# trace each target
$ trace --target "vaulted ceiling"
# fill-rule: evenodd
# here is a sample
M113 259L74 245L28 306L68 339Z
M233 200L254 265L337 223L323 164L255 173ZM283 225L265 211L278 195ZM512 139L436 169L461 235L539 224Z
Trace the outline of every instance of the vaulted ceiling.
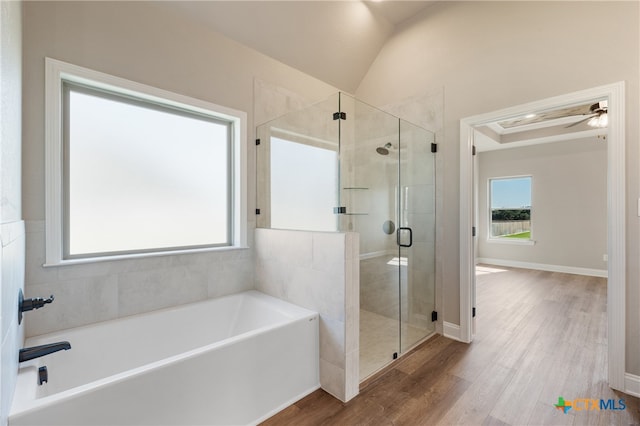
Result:
M429 7L438 1L415 0L411 1L393 0L370 1L352 0L312 1L294 0L279 1L265 0L250 1L244 0L208 0L204 1L158 1L153 4L206 26L232 39L347 92L354 93L383 46L399 26L416 15L427 15ZM572 106L579 109L575 114L563 107L553 111L533 111L526 117L514 117L514 123L497 122L478 129L485 137L481 137L477 147L482 151L515 147L550 141L555 138L569 138L575 136L594 136L603 132L585 125L570 125L583 119L589 112L590 104Z
M376 2L353 0L329 1L161 1L158 5L206 25L230 38L345 91L354 93L384 44L393 33L396 26L424 10L436 1L401 1L389 0Z

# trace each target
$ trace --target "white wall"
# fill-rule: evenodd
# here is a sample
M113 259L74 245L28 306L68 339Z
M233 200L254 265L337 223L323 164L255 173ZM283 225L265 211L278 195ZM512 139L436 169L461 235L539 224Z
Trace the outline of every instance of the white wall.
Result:
M477 257L485 259L518 262L550 266L553 270L579 271L585 273L606 273L607 265L602 256L607 253L607 143L599 138L591 138L478 153L479 167L478 192L479 228ZM489 205L488 180L494 178L516 176L532 175L532 235L535 245L519 245L489 242L488 238L490 209Z
M159 257L137 260L112 261L92 264L42 268L44 257L44 58L50 57L138 82L247 112L249 143L254 137L254 116L269 120L274 112L281 113L281 107L261 104L279 93L257 92L257 87L284 87L311 100L323 99L336 90L332 87L228 39L195 22L190 21L150 2L24 2L24 87L23 198L27 237L26 296L57 296L54 303L26 317L27 335L34 335L241 291L254 287L253 250L246 250ZM248 209L250 246L255 222L255 145L248 143Z
M459 119L550 97L626 80L626 156L627 236L627 372L640 374L640 312L636 306L640 296L640 245L638 237L640 232L635 200L639 197L640 172L638 143L639 135L639 73L640 39L639 4L635 2L484 2L438 2L402 26L383 48L355 93L359 98L374 105L390 104L434 88L444 87L444 138L439 142L443 159L442 177L444 213L438 222L443 227L444 243L439 249L443 254L444 319L448 322L459 324Z
M24 340L23 328L18 325L17 305L18 291L24 286L25 248L24 223L22 219L21 185L21 92L22 2L2 2L0 4L0 160L1 167L0 178L0 239L1 243L0 258L0 336L1 340L0 363L0 425L5 425L12 400L18 369L18 352Z

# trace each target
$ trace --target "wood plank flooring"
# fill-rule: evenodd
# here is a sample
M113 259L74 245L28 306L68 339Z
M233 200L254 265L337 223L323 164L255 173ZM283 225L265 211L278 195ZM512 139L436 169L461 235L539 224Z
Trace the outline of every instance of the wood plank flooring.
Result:
M266 421L264 425L570 425L640 425L640 399L611 390L606 383L606 279L567 274L488 266L479 266L477 283L477 332L474 342L468 345L439 336L433 338L399 360L384 372L368 381L357 397L345 404L321 390L314 392ZM561 395L566 401L581 398L625 400L626 410L569 410L566 414L554 407Z

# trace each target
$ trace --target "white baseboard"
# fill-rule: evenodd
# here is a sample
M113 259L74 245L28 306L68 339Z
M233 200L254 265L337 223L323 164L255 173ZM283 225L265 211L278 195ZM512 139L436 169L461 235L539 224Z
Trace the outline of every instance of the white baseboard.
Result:
M631 374L629 373L625 373L625 393L636 397L640 397L640 376Z
M573 274L608 278L608 270L604 270L567 266L559 265L543 264L526 262L500 259L484 258L477 258L475 262L479 263L502 266L538 270L567 273Z
M463 341L460 337L460 326L456 324L451 323L444 321L443 324L443 334L445 337L453 339L459 341Z

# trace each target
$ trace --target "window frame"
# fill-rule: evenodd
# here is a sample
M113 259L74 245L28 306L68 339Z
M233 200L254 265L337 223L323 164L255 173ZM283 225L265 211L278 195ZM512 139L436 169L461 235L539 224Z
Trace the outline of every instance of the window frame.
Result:
M152 256L247 248L247 230L246 129L247 114L241 111L164 90L49 58L45 58L45 252L45 266L50 266ZM67 200L65 181L67 163L65 157L66 136L63 123L67 82L70 86L87 88L92 92L104 92L106 97L115 96L119 101L123 98L152 107L189 115L198 115L228 123L230 127L229 174L228 191L230 211L227 225L228 245L189 246L104 253L94 253L69 256L65 244L68 233L66 226L65 207Z
M533 185L534 179L533 175L527 174L525 175L501 176L491 177L487 179L487 242L492 243L518 245L535 245L535 240L533 238ZM497 180L519 179L528 177L531 181L530 186L531 193L530 218L530 239L505 238L497 237L492 236L492 190L491 185L492 181Z

